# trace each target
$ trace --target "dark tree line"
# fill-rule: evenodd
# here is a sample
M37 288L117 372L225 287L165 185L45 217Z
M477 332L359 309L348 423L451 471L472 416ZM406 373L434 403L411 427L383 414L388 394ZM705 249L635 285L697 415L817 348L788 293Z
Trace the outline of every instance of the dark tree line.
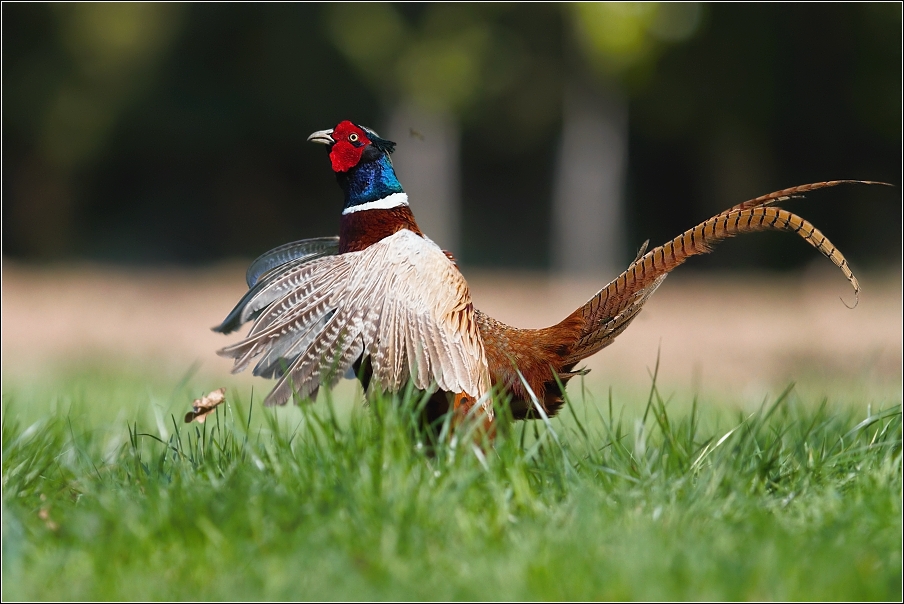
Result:
M109 261L198 263L239 256L250 257L284 241L335 233L340 199L321 147L304 143L306 135L347 118L381 129L407 98L446 114L456 130L461 261L473 265L543 268L551 265L553 199L563 123L563 105L568 81L586 82L594 90L614 81L626 98L628 126L622 254L626 260L646 237L654 244L743 199L804 182L841 178L875 179L901 184L901 4L704 4L688 17L649 7L612 19L557 5L400 5L363 15L359 5L3 4L3 255L20 260L100 259ZM899 263L901 246L900 190L848 188L824 192L793 207L820 227L858 265ZM812 260L812 252L793 239L763 235L741 239L696 266L794 266ZM414 128L395 137L400 146L418 146L420 133Z

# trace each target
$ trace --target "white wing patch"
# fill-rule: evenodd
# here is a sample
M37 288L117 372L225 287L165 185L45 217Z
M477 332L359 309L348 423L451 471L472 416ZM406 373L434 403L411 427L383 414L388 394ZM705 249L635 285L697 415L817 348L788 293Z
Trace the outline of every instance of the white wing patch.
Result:
M490 383L483 343L475 320L469 290L459 271L436 244L408 230L401 230L364 250L316 259L291 271L264 290L257 296L267 303L245 339L218 352L236 359L234 373L242 370L255 358L263 355L254 372L259 375L282 375L265 404L285 404L294 392L301 398L313 398L321 384L332 386L362 354L370 357L372 372L371 383L386 391L400 391L409 380L417 389L426 390L434 384L442 391L466 394L477 399L486 395Z

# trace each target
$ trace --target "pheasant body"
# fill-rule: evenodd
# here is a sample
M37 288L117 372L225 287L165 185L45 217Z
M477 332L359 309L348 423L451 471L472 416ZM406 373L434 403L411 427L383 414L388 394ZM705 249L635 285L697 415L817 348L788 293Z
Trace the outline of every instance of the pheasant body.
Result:
M373 132L344 121L333 130L313 134L310 139L330 145L330 159L345 197L338 241L289 244L264 255L253 264L266 269L249 282L250 291L216 331L229 332L252 318L255 323L245 339L218 352L235 360L234 371L241 371L259 356L254 375L280 378L265 404L284 404L295 394L301 399L312 398L322 383L330 386L353 367L369 386L392 392L402 390L409 381L418 390L436 389L449 393L468 408L477 403L491 419L493 411L488 395L490 384L485 353L467 283L452 260L418 228L388 157L394 143L382 140Z
M331 385L353 368L366 387L398 392L409 382L419 390L437 389L429 401L428 416L435 417L451 408L463 414L476 405L492 421L491 389L498 402L507 402L515 419L555 414L563 403L563 391L579 362L610 344L633 320L670 271L694 255L708 253L715 243L739 234L765 230L794 231L838 266L859 296L859 285L842 254L808 221L772 205L802 193L851 181L832 181L785 189L735 206L638 257L623 273L556 325L539 330L510 327L474 309L466 282L451 257L420 232L389 158L395 143L381 139L372 130L344 121L331 130L315 132L308 140L327 144L332 166L345 196L338 237L305 240L278 247L255 261L247 272L249 291L216 330L227 334L249 320L255 320L247 338L218 352L235 360L235 373L260 356L253 373L280 380L264 402L284 405L294 393L301 399L312 398L321 384Z

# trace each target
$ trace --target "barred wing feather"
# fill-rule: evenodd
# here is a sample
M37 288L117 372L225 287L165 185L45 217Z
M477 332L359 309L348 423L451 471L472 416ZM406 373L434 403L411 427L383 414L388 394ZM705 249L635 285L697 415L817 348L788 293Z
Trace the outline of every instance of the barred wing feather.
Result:
M489 383L484 347L474 318L469 290L459 271L434 243L405 229L361 251L320 257L298 263L297 258L267 273L251 290L256 290L238 311L239 318L257 317L246 339L220 350L218 354L236 359L234 371L242 371L254 358L261 357L254 374L281 377L265 404L285 404L294 392L302 399L314 397L321 383L331 387L361 355L370 357L372 372L371 383L387 391L398 391L410 380L417 389L427 389L434 385L444 391L465 393L477 399L487 392Z
M338 237L324 237L293 242L273 249L256 259L245 274L249 289L221 324L212 328L213 331L227 334L237 330L247 321L257 318L262 310L283 294L284 290L274 284L280 283L285 284L284 277L292 274L304 265L317 259L338 253Z
M260 278L272 270L293 261L299 260L306 261L329 255L334 255L338 253L339 245L339 237L326 237L307 239L284 244L265 253L253 261L246 273L246 281L249 288L253 288Z

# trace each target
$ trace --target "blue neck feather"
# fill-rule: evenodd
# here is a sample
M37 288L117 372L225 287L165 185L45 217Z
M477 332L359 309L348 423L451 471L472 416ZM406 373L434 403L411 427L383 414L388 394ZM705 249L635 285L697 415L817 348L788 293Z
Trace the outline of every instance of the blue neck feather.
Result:
M339 183L345 193L345 204L343 208L347 208L381 199L393 193L402 193L403 189L396 176L388 156L380 152L379 157L371 161L363 161L347 173L338 173Z

